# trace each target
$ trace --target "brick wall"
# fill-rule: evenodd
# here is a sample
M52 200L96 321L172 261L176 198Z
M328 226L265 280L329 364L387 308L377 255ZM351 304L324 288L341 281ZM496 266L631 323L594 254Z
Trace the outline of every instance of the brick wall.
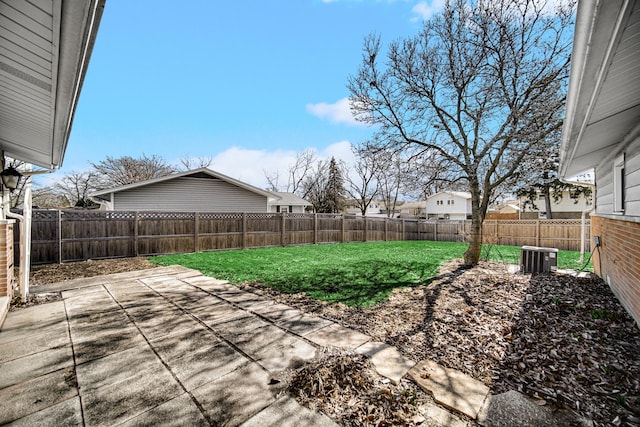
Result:
M13 265L14 261L13 244L13 232L14 220L0 220L0 297L5 296L12 297L12 286L14 279L14 272Z
M592 259L595 270L609 285L627 311L633 316L638 326L640 323L640 223L591 216L591 234L593 243L593 236L601 236L601 246L599 250L595 250Z

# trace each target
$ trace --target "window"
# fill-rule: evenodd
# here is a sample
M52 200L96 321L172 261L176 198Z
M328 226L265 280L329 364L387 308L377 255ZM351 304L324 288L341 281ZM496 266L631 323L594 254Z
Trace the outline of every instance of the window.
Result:
M280 212L283 213L288 213L288 208L285 206L281 206L283 207L278 207L280 208Z
M613 211L619 213L624 213L624 208L625 184L624 180L625 168L625 158L624 153L615 158L613 166Z

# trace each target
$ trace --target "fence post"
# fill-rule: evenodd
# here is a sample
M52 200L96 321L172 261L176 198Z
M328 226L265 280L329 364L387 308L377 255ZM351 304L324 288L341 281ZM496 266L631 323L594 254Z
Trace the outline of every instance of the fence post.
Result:
M58 256L58 263L61 264L62 262L62 211L58 209L57 214L57 224Z
M385 219L384 228L384 241L387 242L388 240L388 227L389 219L387 218Z
M245 249L247 248L247 213L243 211L242 218L243 223L242 228L242 248Z
M135 210L134 215L134 252L136 257L140 256L139 255L139 212Z
M364 227L363 238L363 242L366 242L367 240L368 222L367 218L368 217L364 216Z
M536 220L536 246L540 246L540 219Z
M439 241L438 238L438 219L436 219L434 223L434 241Z
M345 222L346 224L346 218L345 220L346 215L344 214L342 214L341 219L341 231L342 233L341 238L341 242L344 243L345 243L345 236L346 230L345 232L346 227Z
M281 222L281 244L284 248L286 246L286 242L285 239L286 235L285 234L285 229L286 215L283 211L281 214L282 217Z
M401 220L401 224L402 240L405 241L407 240L406 235L405 224L405 220L403 217Z
M194 252L199 252L199 224L200 220L199 216L199 212L195 212L194 215Z
M314 213L314 244L317 244L318 242L318 213Z

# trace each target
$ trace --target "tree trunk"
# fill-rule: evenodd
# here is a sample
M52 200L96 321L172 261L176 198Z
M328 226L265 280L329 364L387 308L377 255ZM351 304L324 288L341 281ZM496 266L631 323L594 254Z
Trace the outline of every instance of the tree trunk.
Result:
M472 220L470 232L470 239L469 246L464 254L464 264L467 266L474 266L478 264L480 258L482 246L482 229L483 217L478 209L472 212Z
M549 188L547 188L544 195L545 199L546 217L546 219L553 219L551 205L551 200Z

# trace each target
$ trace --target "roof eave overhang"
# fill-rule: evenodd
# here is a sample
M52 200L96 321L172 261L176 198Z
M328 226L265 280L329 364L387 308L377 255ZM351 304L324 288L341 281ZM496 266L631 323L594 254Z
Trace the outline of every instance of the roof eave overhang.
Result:
M76 0L58 0L53 2L52 25L52 36L50 41L51 61L51 84L49 89L51 100L47 107L50 120L49 130L36 138L32 135L26 139L19 131L12 132L10 137L1 139L1 147L6 156L52 170L61 167L65 155L75 111L86 72L97 34L105 3L105 0L80 1Z
M579 2L577 11L567 104L560 151L560 176L564 178L574 176L594 168L612 149L619 141L602 141L598 149L586 149L583 144L587 134L587 128L590 124L591 114L598 101L599 96L628 17L634 4L634 0L586 0ZM634 117L630 117L623 122L630 123Z

